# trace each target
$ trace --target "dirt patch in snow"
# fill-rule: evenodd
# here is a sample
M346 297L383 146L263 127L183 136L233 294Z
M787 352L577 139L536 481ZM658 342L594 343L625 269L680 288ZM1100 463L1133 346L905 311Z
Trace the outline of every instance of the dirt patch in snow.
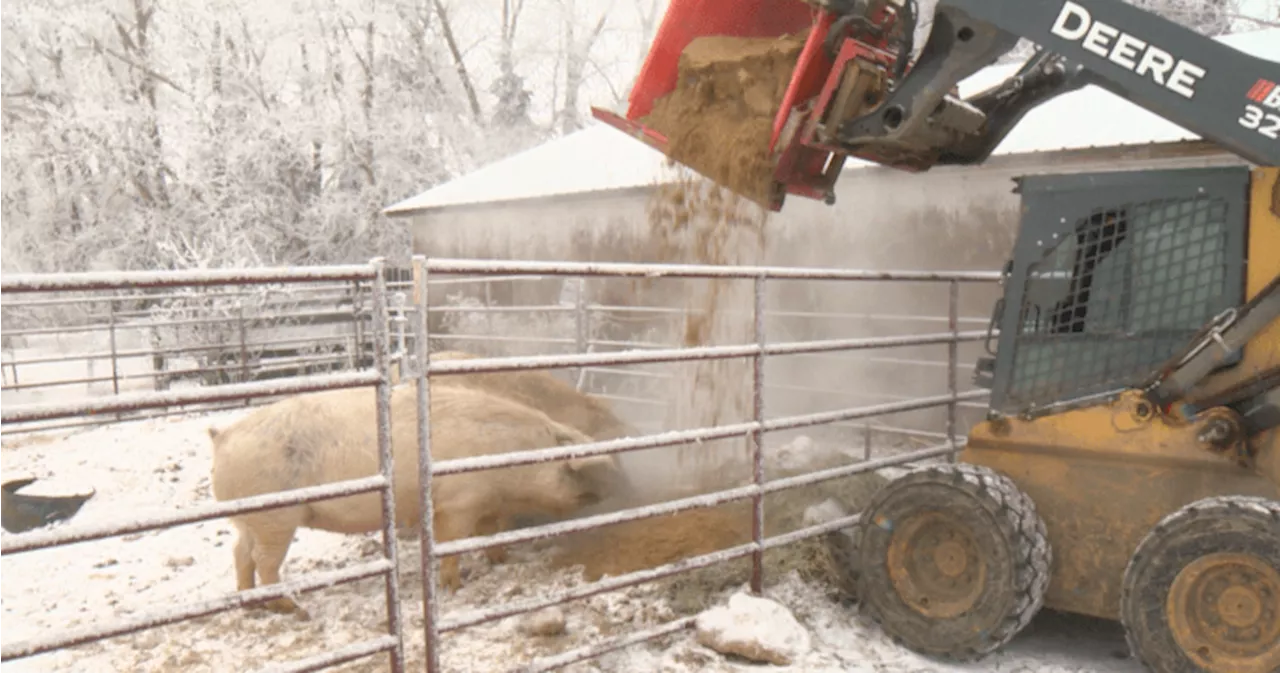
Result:
M723 505L623 523L567 536L553 562L554 567L582 566L585 579L595 580L605 576L618 576L749 543L752 538L752 502L740 501ZM865 473L770 494L764 498L765 536L776 536L803 528L806 509L831 499L850 514L864 507L885 480L874 473ZM851 580L838 560L840 540L835 533L767 551L763 557L766 584L794 571L806 579L825 583L851 597ZM746 557L658 581L662 594L677 613L691 614L709 607L708 598L750 580L751 558ZM811 445L806 461L783 468L775 464L766 477L774 479L848 464L849 455ZM669 494L661 501L698 494L700 490ZM768 456L778 455L788 447L773 447ZM634 507L651 502L631 503Z
M694 39L680 55L676 89L654 102L653 111L640 121L668 136L668 156L764 207L768 207L774 168L769 149L774 120L806 38L806 32L774 38L748 38L724 36L705 36Z
M618 576L739 545L751 540L751 511L749 505L733 503L709 509L699 509L619 524L598 531L590 531L569 536L567 549L558 557L557 566L582 565L586 578L594 580L604 576Z

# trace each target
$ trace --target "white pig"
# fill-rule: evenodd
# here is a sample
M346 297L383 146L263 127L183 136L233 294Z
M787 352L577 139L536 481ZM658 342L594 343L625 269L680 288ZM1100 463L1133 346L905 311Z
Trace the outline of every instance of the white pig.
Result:
M256 410L224 430L208 429L213 445L212 491L222 501L370 476L378 472L375 389L367 387L299 395ZM613 455L435 477L432 486L436 538L443 542L497 531L501 522L524 513L562 518L628 485ZM439 460L587 443L590 438L530 407L480 391L442 385L431 394L432 457ZM255 570L263 585L279 582L281 566L298 527L353 534L381 529L381 494L372 492L231 517L239 536L234 552L239 590L255 587ZM406 527L420 525L416 386L411 384L393 387L391 405L397 526ZM462 584L455 555L442 560L440 583L453 590ZM297 611L294 601L283 598L269 602L267 608L281 612Z

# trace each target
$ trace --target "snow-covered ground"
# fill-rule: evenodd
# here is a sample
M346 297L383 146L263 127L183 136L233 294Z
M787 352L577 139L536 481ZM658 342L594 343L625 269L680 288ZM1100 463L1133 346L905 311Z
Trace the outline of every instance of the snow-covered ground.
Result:
M7 643L141 614L151 609L219 596L235 588L231 548L235 537L227 521L219 520L162 531L7 556L2 559L3 640ZM256 611L239 610L4 664L4 671L246 671L312 654L386 633L382 581L374 578L301 596L310 621ZM91 487L97 491L73 521L79 525L208 502L210 453L205 426L226 423L244 411L193 418L145 420L83 432L54 441L28 441L2 450L5 478L24 471L72 490ZM1046 613L1005 650L977 664L956 667L927 660L896 647L852 606L839 605L827 589L790 575L766 592L790 609L811 634L813 650L784 671L948 672L952 671L1137 673L1141 666L1124 657L1124 641L1117 627ZM495 671L677 617L656 587L642 586L578 601L565 607L566 631L562 636L528 636L520 631L521 616L444 635L441 656L446 671ZM481 556L463 557L463 568L471 575L459 592L443 599L440 614L447 618L481 606L560 591L583 582L579 569L552 569L546 549L514 548L508 563L491 568ZM697 644L691 633L682 633L652 644L635 646L568 669L575 671L736 671L761 667L728 659ZM344 536L301 530L284 569L286 579L315 571L336 569L380 554L376 536ZM417 542L401 544L401 578L409 665L420 666L423 659L421 588ZM385 655L342 666L345 671L385 671Z

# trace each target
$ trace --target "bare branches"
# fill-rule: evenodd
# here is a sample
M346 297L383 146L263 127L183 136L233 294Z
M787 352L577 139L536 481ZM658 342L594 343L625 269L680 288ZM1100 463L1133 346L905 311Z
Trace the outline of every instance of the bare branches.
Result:
M562 11L562 45L565 77L563 106L558 115L563 133L570 133L583 127L581 116L579 95L586 76L592 50L604 30L613 6L613 0L603 9L585 35L578 39L575 28L578 22L574 0L560 0Z
M190 98L191 94L185 88L179 85L167 76L144 64L138 62L134 57L111 48L96 38L91 38L91 46L97 53L114 59L118 62L142 74L145 79L151 79L159 82L167 86L174 91Z
M483 112L480 105L477 93L461 51L446 9L442 0L432 0L436 15L439 20L441 33L452 56L457 74L466 93L467 100L473 116L478 121L483 120Z
M524 0L503 0L502 23L502 29L501 36L505 47L508 47L514 43L520 16L524 7Z
M266 45L254 35L250 28L248 18L242 14L239 18L241 41L237 47L229 40L232 47L231 51L242 57L243 72L249 76L238 78L238 86L249 91L265 110L269 111L275 106L276 96L271 90L263 69L266 53Z
M1277 7L1273 10L1274 14L1270 16L1247 15L1236 11L1228 11L1223 13L1224 17L1232 22L1238 28L1251 29L1280 28L1280 3L1277 3Z
M649 47L655 33L658 17L659 0L633 0L633 6L639 18L639 37L638 42L639 50L635 65L637 71L647 55Z
M433 27L433 10L415 1L413 5L401 5L397 7L400 24L406 28L411 52L414 56L411 71L415 75L403 84L413 86L417 83L415 77L425 75L430 79L431 91L437 96L443 97L447 95L447 89L433 61L428 45L428 39Z

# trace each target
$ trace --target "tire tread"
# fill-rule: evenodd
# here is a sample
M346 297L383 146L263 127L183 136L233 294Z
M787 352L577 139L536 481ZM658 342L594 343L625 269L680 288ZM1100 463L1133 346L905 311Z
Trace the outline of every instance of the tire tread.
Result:
M980 645L962 645L945 652L930 652L933 657L958 662L972 662L980 660L1006 644L1025 628L1042 607L1051 576L1052 554L1045 526L1032 501L1011 479L989 468L965 463L921 466L901 476L880 490L865 510L873 511L889 497L895 488L922 483L948 484L970 495L993 515L1005 539L1009 541L1015 580L1013 609L997 627L989 632ZM879 614L870 609L869 614L895 644L911 649L899 636L887 629Z
M1143 657L1135 626L1132 603L1136 600L1137 578L1141 569L1163 550L1161 543L1180 530L1203 520L1253 516L1269 522L1273 526L1280 529L1280 501L1254 496L1230 495L1205 498L1186 505L1163 518L1142 538L1126 566L1121 588L1121 623L1125 632L1126 644L1131 654L1140 661L1144 669L1156 673L1166 673L1155 668L1149 660Z

